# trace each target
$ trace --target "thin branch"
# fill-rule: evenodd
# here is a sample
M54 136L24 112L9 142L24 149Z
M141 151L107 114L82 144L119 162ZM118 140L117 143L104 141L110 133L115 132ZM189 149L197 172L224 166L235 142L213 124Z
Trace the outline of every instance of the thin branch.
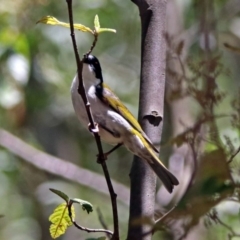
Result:
M104 220L102 213L99 207L95 210L97 210L98 218L101 224L104 229L108 229L107 225ZM111 235L110 234L106 234L109 239L111 239Z
M234 154L233 153L227 163L229 163L227 164L231 163L236 156L240 151L240 145L237 150L236 150Z
M6 131L0 128L0 146L4 147L10 152L21 158L35 167L39 169L47 172L75 182L84 186L91 188L95 191L105 194L110 194L106 185L104 177L101 175L80 167L70 162L50 155L33 147L27 143L26 143L17 137ZM129 204L129 189L122 184L112 181L114 187L118 193L118 199L124 203L128 206Z
M85 54L88 55L92 52L96 45L98 38L98 32L97 34L96 30L94 30L94 40L91 47L90 46L90 50Z
M95 229L87 228L82 226L77 223L76 223L75 219L72 218L72 213L71 208L73 203L70 201L68 204L68 214L71 220L75 227L76 227L81 230L88 232L88 233L93 232L101 232L106 233L112 235L113 235L113 232L109 230L103 229Z
M164 219L176 208L176 205L174 205L170 210L165 213L165 214L155 221L155 226L161 222L165 220Z
M110 194L112 206L113 217L114 227L114 234L112 239L114 240L118 240L119 239L119 235L118 218L117 203L116 198L117 200L117 195L114 191L111 181L110 177L105 160L101 163L104 173L107 183Z
M186 192L188 191L191 186L192 186L195 179L198 167L197 157L197 153L195 147L195 140L196 136L194 136L192 140L193 141L189 143L191 144L189 144L192 150L193 160L193 165L194 163L192 174L190 179L189 184L186 190Z
M102 147L100 137L96 128L93 118L91 110L89 101L88 101L83 82L82 73L83 63L80 59L76 42L74 30L73 21L72 4L72 0L66 0L68 7L69 18L70 26L70 35L72 39L72 41L75 57L77 65L77 71L79 82L79 84L78 91L82 98L85 104L85 106L88 117L90 124L90 128L94 131L92 131L94 135L95 139L98 149L99 153L99 157L104 161L104 156Z
M220 219L216 210L214 209L213 208L213 213L209 214L209 217L216 223L218 223L227 229L230 233L228 235L228 239L230 240L235 237L240 237L240 233L236 233L233 229L232 227L225 223Z
M196 135L193 135L193 137L188 144L189 144L190 147L192 151L192 156L193 166L191 176L186 189L185 192L186 193L187 193L193 184L197 173L198 167L197 154L195 145Z
M116 200L117 196L113 188L110 177L105 160L105 156L102 149L101 140L95 125L91 111L90 104L87 98L84 87L83 83L82 74L83 63L80 59L78 52L75 36L74 31L73 21L72 4L72 0L66 0L68 7L69 19L71 36L75 55L77 66L78 72L79 86L78 91L82 98L85 104L86 110L89 120L91 129L95 130L93 132L97 146L99 154L98 155L98 161L101 163L106 180L108 187L111 199L113 216L114 228L114 234L112 239L114 239L118 240L119 238L118 216L117 206L117 202ZM91 52L95 46L97 41L97 37L95 37L94 41L90 50Z
M154 234L155 231L160 227L162 223L165 219L165 218L169 216L169 215L176 207L176 205L174 205L170 210L165 213L165 214L155 221L155 224L152 230L145 233L144 232L144 237L145 235Z

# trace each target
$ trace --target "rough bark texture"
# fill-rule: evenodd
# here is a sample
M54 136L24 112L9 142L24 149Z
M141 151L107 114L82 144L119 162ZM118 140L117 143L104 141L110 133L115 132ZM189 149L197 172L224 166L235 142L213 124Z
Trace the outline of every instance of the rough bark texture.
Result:
M153 142L159 146L160 138L162 130L162 124L164 101L166 54L165 33L166 4L166 0L152 0L140 1L135 0L134 3L138 6L140 14L142 29L142 44L141 67L140 99L139 114L139 120L144 130ZM152 238L151 234L143 235L150 230L150 226L138 225L133 225L132 222L136 219L143 217L147 217L154 218L155 201L156 178L151 169L142 161L135 157L133 163L130 175L131 183L130 210L128 240L140 240L142 239L147 240Z

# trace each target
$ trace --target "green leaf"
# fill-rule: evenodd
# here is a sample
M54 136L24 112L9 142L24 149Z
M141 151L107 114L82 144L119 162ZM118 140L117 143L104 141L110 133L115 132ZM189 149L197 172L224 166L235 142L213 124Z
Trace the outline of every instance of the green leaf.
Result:
M46 16L36 22L38 25L38 23L42 23L52 25L59 25L60 23L61 22L57 19L51 16Z
M188 223L184 226L189 229L194 226L199 222L199 219L207 213L214 207L219 203L228 197L233 195L235 185L230 172L229 166L227 163L227 157L223 149L219 149L221 148L202 154L198 160L199 165L198 166L196 176L193 184L181 199L176 207L173 211L168 214L164 221L167 222L171 219L179 219L188 216L190 220L189 219ZM162 225L162 221L154 227L161 229Z
M56 18L52 16L46 16L41 19L37 21L37 25L38 23L42 23L50 25L57 25L65 27L70 28L70 24L68 23L62 22L60 21ZM111 32L116 33L116 31L115 29L107 28L100 28L100 24L98 15L96 15L94 19L94 25L95 33L100 34L98 33L107 32ZM84 32L88 32L94 35L94 31L91 29L81 24L74 24L74 29Z
M93 211L93 207L92 204L84 200L76 198L72 198L74 199L70 199L71 202L80 204L81 206L82 204L82 209L87 211L89 213Z
M68 203L69 199L69 197L64 193L58 190L50 188L49 190L51 191L63 199Z
M111 32L116 33L116 30L115 29L107 28L102 28L100 27L100 23L98 15L96 15L94 19L94 28L96 33L99 34L103 32Z
M68 23L62 22L60 21L56 18L52 16L46 16L44 17L38 21L37 20L37 24L40 23L42 23L50 25L57 25L65 27L70 28L70 24ZM92 34L94 34L92 30L89 28L81 24L74 24L74 29L79 30L83 32L88 32Z
M68 207L67 203L63 203L53 210L55 211L50 215L49 220L52 224L50 226L50 234L53 239L55 239L66 232L67 228L71 226L72 224L71 220L68 214ZM72 218L75 218L75 211L73 206L71 206Z
M84 32L88 32L92 34L94 34L92 30L89 28L81 24L74 24L74 29ZM71 27L70 26L68 23L69 26L67 27Z
M111 32L115 33L118 32L114 29L108 28L99 28L98 33L107 32Z
M100 24L98 15L95 15L94 22L94 27L97 32L98 32L98 29L100 29Z

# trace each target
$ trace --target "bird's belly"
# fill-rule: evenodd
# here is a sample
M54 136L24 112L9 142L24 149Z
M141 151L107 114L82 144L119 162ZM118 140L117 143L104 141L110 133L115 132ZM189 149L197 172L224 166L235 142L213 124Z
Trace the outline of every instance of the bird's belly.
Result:
M90 103L92 113L94 120L98 125L99 131L100 136L103 141L114 145L123 142L122 136L122 132L127 130L126 129L130 127L129 123L119 114L112 110L106 105L100 101L97 97L91 97L91 95L88 99ZM72 100L75 112L78 118L84 127L88 128L89 120L86 112L85 105L81 97L78 93L74 95L72 92Z
M120 137L115 137L110 133L104 129L99 126L99 134L102 140L107 143L112 145L116 145L117 144L122 143L122 138Z
M92 105L92 111L94 119L94 121L98 124L99 130L99 134L102 140L108 143L113 145L118 144L123 142L122 136L125 131L127 130L128 126L125 125L128 125L130 126L126 120L120 115L113 110L110 109L100 102L100 103L97 107Z

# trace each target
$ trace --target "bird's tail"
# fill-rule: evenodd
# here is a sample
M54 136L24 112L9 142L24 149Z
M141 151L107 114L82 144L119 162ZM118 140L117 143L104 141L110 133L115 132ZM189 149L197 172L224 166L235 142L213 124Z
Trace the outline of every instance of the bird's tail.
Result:
M156 155L152 152L150 152L151 156L151 158L145 159L149 165L155 173L160 179L161 180L168 191L170 194L175 186L179 184L179 182L175 176L167 169Z
M127 141L124 143L126 147L136 155L145 160L160 179L163 183L167 190L171 193L173 189L174 186L179 184L179 182L175 176L167 169L161 161L156 155L153 148L152 147L140 132L139 132L135 129L131 129L131 131L132 141ZM135 144L134 148L131 146ZM138 151L135 150L137 149Z

